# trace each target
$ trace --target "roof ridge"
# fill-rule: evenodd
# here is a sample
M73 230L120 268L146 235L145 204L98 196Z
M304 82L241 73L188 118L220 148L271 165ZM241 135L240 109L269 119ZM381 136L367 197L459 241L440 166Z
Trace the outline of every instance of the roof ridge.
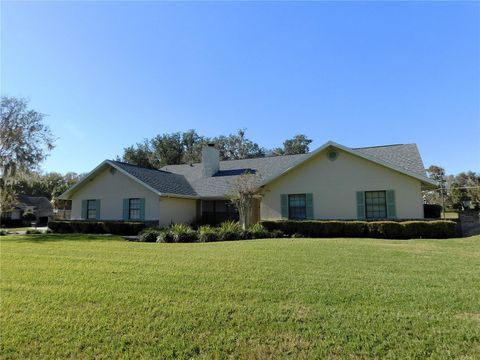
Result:
M148 170L156 171L165 173L172 174L176 175L176 174L169 171L154 168L150 168L124 162L115 160L107 160L115 163L123 164L141 169ZM167 166L169 165L164 165Z
M351 148L352 150L367 149L374 148L391 147L399 146L412 145L416 145L413 143L409 144L393 144L381 145L373 146L361 147Z

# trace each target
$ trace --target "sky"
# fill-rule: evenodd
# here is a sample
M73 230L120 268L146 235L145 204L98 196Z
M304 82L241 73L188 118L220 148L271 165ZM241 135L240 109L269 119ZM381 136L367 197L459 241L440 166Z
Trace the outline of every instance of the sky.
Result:
M404 143L417 143L427 168L431 163L443 166L447 172L480 171L480 2L113 2L13 2L1 1L1 36L1 95L29 98L31 108L48 115L45 120L57 138L56 147L41 168L46 171L87 173L105 159L110 159L122 154L123 148L159 134L196 129L199 134L210 136L233 133L242 128L247 128L247 137L267 148L280 147L284 140L298 134L305 134L312 139L311 150L330 140L351 147Z

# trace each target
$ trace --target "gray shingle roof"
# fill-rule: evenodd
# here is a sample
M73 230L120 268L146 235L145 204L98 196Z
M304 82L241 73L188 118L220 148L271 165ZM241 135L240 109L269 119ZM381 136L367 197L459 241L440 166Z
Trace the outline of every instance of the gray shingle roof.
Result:
M17 198L19 202L26 205L27 206L33 206L37 208L38 209L53 209L53 208L49 200L45 197L34 197L23 194L18 194Z
M353 148L352 150L361 154L373 157L383 161L393 166L399 167L407 171L426 177L426 172L416 144L398 144L394 145L359 148Z
M139 180L161 193L182 195L191 196L196 196L197 194L190 184L183 175L181 175L161 170L149 169L125 163L117 161L109 161L114 164Z
M239 175L248 170L253 170L259 173L262 179L267 179L282 173L311 154L303 154L227 161L220 161L220 171L212 177L206 178L202 177L201 163L178 165L168 165L159 170L155 170L143 168L116 161L111 161L116 165L146 184L162 193L204 197L226 197L230 192L232 181ZM400 145L392 145L349 149L354 153L374 159L426 179L426 173L418 150L415 144Z
M200 163L189 165L169 165L162 168L164 170L183 175L192 185L199 196L206 197L226 197L230 192L232 181L239 175L243 173L247 170L253 170L259 173L263 179L282 172L286 170L302 158L308 156L307 154L282 156L259 158L236 160L220 161L220 171L212 177L206 178L202 177L202 167Z

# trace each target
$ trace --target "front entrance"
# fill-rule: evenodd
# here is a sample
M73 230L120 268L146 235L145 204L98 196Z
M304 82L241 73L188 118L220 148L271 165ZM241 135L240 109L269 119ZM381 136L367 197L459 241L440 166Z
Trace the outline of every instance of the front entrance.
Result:
M228 200L201 200L201 220L203 224L216 225L229 220L234 221L238 221L239 219L238 211L237 210L233 203Z

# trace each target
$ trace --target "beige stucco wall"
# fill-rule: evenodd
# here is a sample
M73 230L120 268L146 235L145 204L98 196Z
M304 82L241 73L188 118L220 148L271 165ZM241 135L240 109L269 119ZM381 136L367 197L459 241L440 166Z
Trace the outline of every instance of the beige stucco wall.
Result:
M196 200L192 199L175 198L167 197L160 197L160 226L164 226L169 225L172 223L183 223L188 224L192 223L196 220L197 212Z
M423 218L423 205L420 181L340 150L336 150L340 156L334 161L329 160L326 156L328 148L289 172L266 186L261 204L261 219L281 219L281 194L313 193L314 219L357 219L356 204L356 191L395 190L397 218Z
M145 198L145 221L159 221L159 196L126 175L117 170L111 172L109 167L99 173L92 179L82 186L72 196L72 206L71 219L76 220L81 219L82 200L97 199L101 199L101 207L100 216L101 220L123 220L123 198Z

